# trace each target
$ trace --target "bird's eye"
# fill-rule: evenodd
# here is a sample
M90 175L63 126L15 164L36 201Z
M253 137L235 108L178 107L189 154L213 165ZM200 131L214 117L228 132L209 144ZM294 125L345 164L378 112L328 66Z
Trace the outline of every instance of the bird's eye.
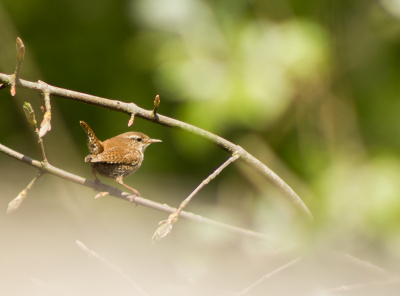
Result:
M137 140L139 143L142 139L141 138L137 138Z

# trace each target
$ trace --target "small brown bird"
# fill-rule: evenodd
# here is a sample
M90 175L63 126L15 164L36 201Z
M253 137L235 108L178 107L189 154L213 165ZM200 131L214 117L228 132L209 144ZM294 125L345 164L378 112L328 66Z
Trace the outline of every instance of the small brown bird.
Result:
M151 143L162 142L161 140L151 139L147 136L139 132L127 132L109 139L102 142L97 138L89 126L85 122L81 121L79 122L89 138L87 142L90 154L85 157L85 162L90 162L94 176L95 174L96 182L100 182L97 176L96 172L105 177L114 179L120 184L133 191L136 196L141 196L138 191L123 183L123 178L128 176L136 172L142 164L144 157L144 151Z

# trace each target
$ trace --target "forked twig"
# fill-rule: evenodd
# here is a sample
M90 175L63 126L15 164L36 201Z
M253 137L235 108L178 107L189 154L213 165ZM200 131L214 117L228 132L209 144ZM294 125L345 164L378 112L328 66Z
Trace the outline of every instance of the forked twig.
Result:
M47 158L45 152L43 141L41 137L38 129L34 111L29 103L24 103L23 108L24 112L29 123L34 130L37 136L40 149L42 157L42 163L44 164L48 163ZM40 168L40 170L36 177L32 180L24 190L19 193L19 195L10 202L7 209L7 214L11 213L18 209L22 202L26 197L29 190L33 187L36 182L45 172Z
M38 139L38 142L41 153L42 159L45 162L47 162L47 158L45 152L44 145L41 135L40 137L40 132L37 126L37 122L36 120L34 111L32 107L29 103L25 102L23 106L23 109L27 118L27 120L30 124L32 128L33 128Z

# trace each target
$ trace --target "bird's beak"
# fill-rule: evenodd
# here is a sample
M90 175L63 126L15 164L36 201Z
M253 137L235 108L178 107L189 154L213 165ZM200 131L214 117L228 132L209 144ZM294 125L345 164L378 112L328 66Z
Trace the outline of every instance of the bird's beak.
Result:
M155 139L150 139L149 141L150 145L152 143L163 142L161 140Z

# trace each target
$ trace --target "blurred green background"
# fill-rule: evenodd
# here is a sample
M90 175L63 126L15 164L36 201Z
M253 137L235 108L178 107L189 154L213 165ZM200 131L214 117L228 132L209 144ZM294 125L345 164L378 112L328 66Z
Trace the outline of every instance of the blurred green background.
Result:
M0 0L0 72L12 74L16 65L15 40L18 35L25 42L26 54L20 77L32 81L42 80L52 85L112 99L135 103L141 107L151 110L156 93L161 97L160 113L205 129L240 145L270 167L297 192L315 216L315 225L299 228L293 208L271 185L242 163L232 165L196 197L187 210L227 223L248 228L270 235L281 235L289 244L303 240L330 242L350 252L376 255L378 263L391 267L400 257L400 118L400 2L396 0L301 1L293 0L218 0L214 1L198 0L54 1L46 0L26 1ZM52 130L44 139L49 161L62 169L92 179L90 167L82 161L87 153L85 134L79 125L80 120L87 122L101 141L132 129L164 141L148 148L143 166L136 174L126 179L126 183L140 191L145 198L176 206L209 174L228 158L227 154L202 139L137 118L131 128L126 127L129 117L124 114L52 97ZM115 214L115 219L127 214L126 205L112 199L91 200L95 193L51 176L43 177L17 212L11 216L5 216L7 205L35 176L37 171L0 154L1 224L10 226L30 216L35 222L40 211L45 218L49 211L59 212L80 227L91 217ZM0 143L31 157L41 159L36 140L22 112L22 102L30 102L41 119L37 93L18 89L16 98L12 98L7 90L0 91ZM143 235L144 246L164 214L137 208L138 220L152 219ZM182 229L186 239L196 237L196 243L208 247L214 236ZM104 234L89 236L97 225L92 221L85 232L88 239L103 246ZM177 239L178 225L171 235ZM74 238L74 228L68 230ZM10 251L16 245L9 243Z

